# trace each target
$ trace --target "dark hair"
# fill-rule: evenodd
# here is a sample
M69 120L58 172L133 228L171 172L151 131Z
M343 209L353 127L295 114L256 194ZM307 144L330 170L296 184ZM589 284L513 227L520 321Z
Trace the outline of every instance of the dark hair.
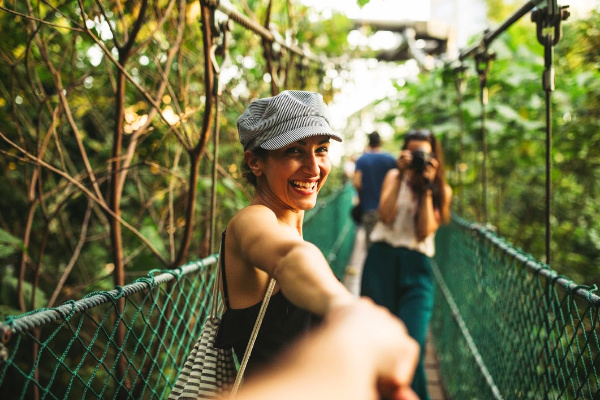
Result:
M413 129L406 133L404 139L403 150L407 148L410 141L428 141L430 144L432 149L433 157L438 161L439 165L433 184L433 194L434 206L440 211L442 224L450 221L449 207L447 207L449 200L447 197L444 160L442 146L430 129Z
M433 133L428 129L414 129L412 130L411 130L405 134L405 143L404 147L405 149L408 142L408 141L413 140L422 140L429 141L432 136L433 138Z
M257 185L257 178L252 171L247 163L243 159L241 168L242 172L242 176L248 183L254 187L258 186ZM253 154L260 159L265 159L269 151L260 147L255 148L257 149L251 150Z
M376 131L374 131L368 135L369 139L369 147L380 147L381 145L381 139L379 133Z

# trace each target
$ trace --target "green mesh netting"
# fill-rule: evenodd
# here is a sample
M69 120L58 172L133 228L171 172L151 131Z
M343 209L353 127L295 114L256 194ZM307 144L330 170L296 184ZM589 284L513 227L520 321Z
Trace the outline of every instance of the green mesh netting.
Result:
M2 328L5 333L9 327L12 338L5 344L9 359L0 368L0 390L15 399L110 398L163 398L170 392L170 385L176 378L181 365L199 334L206 310L210 308L210 290L216 257L212 256L173 271L163 272L155 276L156 270L128 285L111 291L91 293L78 302L68 302L58 307L46 310L37 310L18 317L9 317ZM120 344L117 326L124 326L124 337ZM123 312L118 312L120 301L123 305Z
M83 399L110 398L161 399L166 398L188 354L198 337L207 312L210 308L210 289L214 276L217 256L213 255L203 260L188 264L174 271L154 271L130 284L111 291L91 293L78 301L72 301L51 309L36 310L17 317L9 317L0 327L0 399ZM305 238L315 241L331 262L337 276L341 276L349 257L354 237L354 229L349 214L352 190L347 186L322 201L306 219Z
M600 298L592 292L596 289L576 284L521 251L513 247L486 229L455 217L450 225L441 228L436 237L436 254L434 267L437 289L432 327L432 335L439 355L442 380L451 399L600 399L600 324L599 320Z
M356 232L355 225L350 215L352 206L352 198L355 192L353 186L347 183L338 191L319 201L315 208L306 213L303 229L303 235L305 239L317 245L326 257L332 269L338 278L342 279L353 249Z

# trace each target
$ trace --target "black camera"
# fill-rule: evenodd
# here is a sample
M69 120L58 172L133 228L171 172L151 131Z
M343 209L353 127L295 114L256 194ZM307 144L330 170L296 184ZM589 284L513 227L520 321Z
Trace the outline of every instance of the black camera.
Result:
M417 150L412 152L412 160L410 168L414 170L418 173L423 173L426 167L430 162L434 155L432 153L421 150Z

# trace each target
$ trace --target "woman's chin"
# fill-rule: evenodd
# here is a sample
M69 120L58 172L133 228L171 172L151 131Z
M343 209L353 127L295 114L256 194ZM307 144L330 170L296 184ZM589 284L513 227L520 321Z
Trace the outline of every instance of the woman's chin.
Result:
M305 211L307 211L313 209L316 205L316 197L313 199L304 201L299 205L299 209Z

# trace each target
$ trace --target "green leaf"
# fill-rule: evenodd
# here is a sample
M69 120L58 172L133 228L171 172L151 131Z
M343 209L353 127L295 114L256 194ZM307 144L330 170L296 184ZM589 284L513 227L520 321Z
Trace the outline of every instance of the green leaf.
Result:
M509 120L521 120L520 116L517 111L508 105L502 104L494 104L493 108L499 115Z
M16 245L22 245L22 241L19 239L13 236L8 232L0 228L0 243Z
M19 251L23 249L23 245L21 240L13 236L8 232L0 228L0 258L6 257Z
M155 226L149 221L140 231L145 238L162 254L166 254L166 250L163 239L161 237Z

